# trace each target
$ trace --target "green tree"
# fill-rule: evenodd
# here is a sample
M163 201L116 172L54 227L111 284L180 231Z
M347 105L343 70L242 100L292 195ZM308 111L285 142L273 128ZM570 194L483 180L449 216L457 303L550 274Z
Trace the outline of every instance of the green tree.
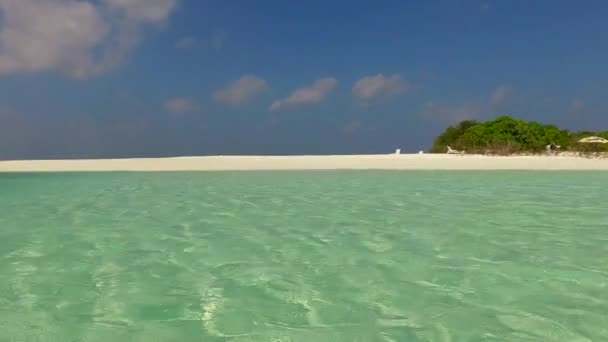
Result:
M569 132L552 125L544 125L537 122L529 122L519 119L515 119L509 116L502 116L496 119L482 123L465 121L454 127L450 127L434 141L432 152L442 152L447 145L473 153L482 153L505 154L528 152L543 152L547 145L557 145L567 149L571 144L572 138Z
M455 126L450 126L440 135L435 139L433 145L431 149L431 153L442 153L446 152L446 146L450 146L454 148L462 148L459 144L461 136L469 129L472 127L477 126L480 122L473 120L466 120L461 122Z

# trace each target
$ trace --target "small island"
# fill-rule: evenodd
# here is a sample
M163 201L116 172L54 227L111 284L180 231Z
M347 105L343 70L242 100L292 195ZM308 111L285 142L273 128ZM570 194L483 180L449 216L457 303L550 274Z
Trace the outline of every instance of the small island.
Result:
M452 149L465 152L469 154L500 155L524 155L546 153L562 153L586 155L603 155L608 152L608 131L598 132L585 131L579 132L573 132L550 125L513 118L509 116L501 116L494 120L483 122L472 120L466 120L448 128L434 140L430 153L444 153L448 151L448 145Z
M260 170L604 170L608 170L608 132L572 132L553 126L502 116L494 120L483 122L467 120L448 128L434 140L430 153L403 153L367 155L295 155L273 156L189 156L165 158L147 158L68 160L32 160L0 161L0 172L84 172L115 171L217 171Z

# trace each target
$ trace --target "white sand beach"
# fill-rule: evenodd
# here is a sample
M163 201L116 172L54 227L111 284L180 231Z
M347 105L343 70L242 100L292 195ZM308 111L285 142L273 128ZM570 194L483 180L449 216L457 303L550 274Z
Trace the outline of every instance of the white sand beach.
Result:
M496 156L429 154L405 154L397 155L345 155L323 156L222 156L126 159L52 160L0 161L0 172L72 172L117 171L209 171L232 170L394 170L608 170L608 158L588 158L572 156Z

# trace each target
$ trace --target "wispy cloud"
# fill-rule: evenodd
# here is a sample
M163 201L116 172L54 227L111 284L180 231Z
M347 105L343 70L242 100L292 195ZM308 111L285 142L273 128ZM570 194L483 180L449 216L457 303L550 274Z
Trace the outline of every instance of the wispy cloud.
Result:
M190 49L196 46L197 42L197 38L190 36L188 37L184 37L176 41L175 46L175 48L180 49Z
M362 128L363 125L360 119L355 119L351 121L342 126L341 131L344 135L349 135L347 136L353 135L359 132Z
M225 87L217 91L213 95L213 99L220 104L234 106L240 106L252 100L256 97L266 92L269 88L267 81L252 74L245 75L244 76Z
M209 37L202 40L202 43L197 37L191 36L187 36L177 40L175 44L175 48L180 49L191 49L202 44L206 47L209 47L214 50L218 51L222 49L228 37L227 33L223 30L214 30Z
M31 125L26 121L24 117L10 108L0 105L0 160L5 159L14 159L27 148L27 145L31 144L31 141L33 133L30 127ZM24 140L29 143L24 144Z
M436 103L432 101L427 102L419 111L419 115L427 119L445 124L453 124L462 120L475 119L480 119L501 113L504 109L512 100L514 89L511 85L500 85L488 95L479 99L470 100L459 104L446 104Z
M363 77L355 83L352 90L353 94L359 103L364 104L368 104L374 101L389 99L404 93L410 88L409 82L403 80L399 74L395 74L388 76L381 74Z
M215 30L211 35L210 40L210 44L213 49L218 50L222 49L224 45L227 38L227 33L223 30Z
M495 89L491 96L490 101L491 105L497 107L502 106L512 94L513 90L513 88L509 85L502 85Z
M170 12L173 10L178 0L100 0L112 9L126 13L126 17L135 22L157 22L165 20ZM54 0L54 2L64 2L67 0ZM18 0L19 1L27 2L28 1ZM15 0L7 0L10 1L17 1Z
M427 102L420 111L420 115L425 118L442 123L452 124L463 120L476 119L480 117L483 113L483 107L481 104L473 102L454 106L438 104L433 102Z
M173 114L183 114L187 113L196 112L200 110L199 106L193 99L183 98L173 98L166 101L164 106L167 111Z
M112 70L122 64L138 45L146 26L165 22L175 7L178 0L80 0L0 0L0 9L2 13L0 32L0 74L6 74L24 72L57 72L75 78L87 78Z
M586 102L583 100L579 98L573 100L569 107L568 112L569 114L574 115L580 114L584 110L586 106Z
M276 111L284 109L297 107L299 106L320 103L337 85L338 81L332 77L317 79L311 86L301 88L296 90L289 96L283 99L274 101L269 109L272 111Z

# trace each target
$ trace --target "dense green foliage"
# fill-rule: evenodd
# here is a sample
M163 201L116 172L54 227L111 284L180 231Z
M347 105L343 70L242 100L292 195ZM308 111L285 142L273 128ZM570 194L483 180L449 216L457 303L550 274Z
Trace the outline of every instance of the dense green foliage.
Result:
M435 139L433 146L430 153L441 153L445 152L447 146L455 147L459 145L459 140L462 135L470 128L479 125L479 121L470 120L466 120L461 122L455 126L450 126L440 135Z
M608 139L608 132L584 132L572 133L552 125L546 125L535 122L529 122L507 116L502 116L494 120L481 123L469 120L463 121L457 125L448 127L444 132L435 139L431 152L436 153L446 152L446 146L472 153L508 154L517 153L537 153L545 151L547 145L560 146L561 150L588 152L599 152L608 151L608 144L591 144L577 143L582 138L588 136L600 136Z

